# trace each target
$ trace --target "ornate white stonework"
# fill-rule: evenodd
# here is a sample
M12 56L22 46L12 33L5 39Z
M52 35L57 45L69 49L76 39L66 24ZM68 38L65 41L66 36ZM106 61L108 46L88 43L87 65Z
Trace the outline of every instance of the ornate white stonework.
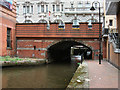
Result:
M99 4L97 2L97 9L94 11L90 11L90 7L91 7L93 2L96 1L100 2L101 12L102 15L101 16L101 22L103 21L102 14L103 16L103 6L104 0L17 0L17 22L20 23L25 23L23 22L30 23L38 23L43 21L44 22L46 21L47 23L52 22L56 22L54 21L59 20L63 22L63 23L67 22L71 22L75 19L76 19L80 22L88 22L88 20L94 19L98 22L99 17L98 12L98 8ZM93 5L95 6L95 2Z

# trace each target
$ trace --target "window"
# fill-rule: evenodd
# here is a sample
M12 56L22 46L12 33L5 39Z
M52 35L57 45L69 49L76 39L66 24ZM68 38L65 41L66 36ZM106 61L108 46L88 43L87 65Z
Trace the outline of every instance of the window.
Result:
M43 19L44 20L39 20L39 23L47 23L47 21Z
M97 8L97 3L95 3L95 8Z
M41 5L41 12L44 12L44 5Z
M34 50L36 50L36 46L34 46Z
M53 13L55 10L55 5L53 5Z
M46 12L48 12L48 5L46 5Z
M73 8L73 4L71 4L71 8Z
M60 11L60 6L58 5L56 5L56 11Z
M33 6L31 6L31 12L33 15Z
M78 3L78 8L79 8L83 7L83 3Z
M90 7L90 3L88 2L87 1L85 6L87 7Z
M27 13L30 13L30 9L28 5L27 8Z
M17 11L16 9L18 15L19 13L19 6L17 6Z
M38 13L40 13L40 5L38 5Z
M92 29L92 22L95 22L95 20L88 20L88 28L91 29Z
M75 19L74 21L73 19L73 23L72 28L75 29L79 29L79 20Z
M74 20L73 21L73 25L79 25L79 21L76 19Z
M92 26L92 20L89 20L88 23L88 28L90 28L91 30Z
M112 26L113 26L113 20L109 20L109 25Z
M7 28L7 48L11 48L11 28Z
M55 21L59 23L58 29L59 27L59 30L61 30L65 29L65 26L63 22L64 21L58 20Z
M61 11L63 11L63 5L61 5Z
M24 5L23 7L23 14L27 13L26 12L26 9Z
M30 20L26 20L25 23L32 23L32 21Z

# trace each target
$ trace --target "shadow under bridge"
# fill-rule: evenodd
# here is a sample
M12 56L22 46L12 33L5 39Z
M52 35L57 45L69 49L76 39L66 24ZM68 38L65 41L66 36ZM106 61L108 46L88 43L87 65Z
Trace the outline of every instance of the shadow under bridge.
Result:
M77 55L81 55L81 53L84 57L84 59L92 59L92 51L90 47L88 47L85 45L79 42L73 41L69 40L71 41L61 41L51 46L47 49L47 57L49 61L65 62L71 61L71 56Z

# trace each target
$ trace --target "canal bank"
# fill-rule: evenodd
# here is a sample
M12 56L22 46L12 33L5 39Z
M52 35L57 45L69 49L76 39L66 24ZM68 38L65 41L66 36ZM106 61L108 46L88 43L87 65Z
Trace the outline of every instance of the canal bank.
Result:
M74 74L74 75L71 80L68 86L67 85L67 89L72 88L89 88L89 80L90 82L89 77L89 76L88 72L89 74L88 70L88 66L85 60L82 64L83 65L80 64L77 69L75 73ZM79 64L79 63L78 62L78 64Z
M34 59L30 58L30 59L16 60L18 61L13 60L1 61L0 62L0 66L4 67L13 66L23 66L36 65L45 64L46 62L46 60L44 59Z

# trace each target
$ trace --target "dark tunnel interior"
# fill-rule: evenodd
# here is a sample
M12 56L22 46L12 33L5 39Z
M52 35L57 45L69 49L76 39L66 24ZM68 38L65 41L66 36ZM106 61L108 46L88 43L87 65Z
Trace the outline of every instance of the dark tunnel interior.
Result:
M84 55L84 59L92 59L92 51L90 48L81 43L74 41L62 41L60 42L59 42L55 44L48 48L47 52L47 56L48 60L56 61L57 62L62 62L60 61L64 62L62 61L66 62L70 62L71 60L71 47L73 47L77 45L82 45L83 47L84 48L74 49L74 51L73 55L79 55L83 54ZM89 53L90 51L91 53Z

